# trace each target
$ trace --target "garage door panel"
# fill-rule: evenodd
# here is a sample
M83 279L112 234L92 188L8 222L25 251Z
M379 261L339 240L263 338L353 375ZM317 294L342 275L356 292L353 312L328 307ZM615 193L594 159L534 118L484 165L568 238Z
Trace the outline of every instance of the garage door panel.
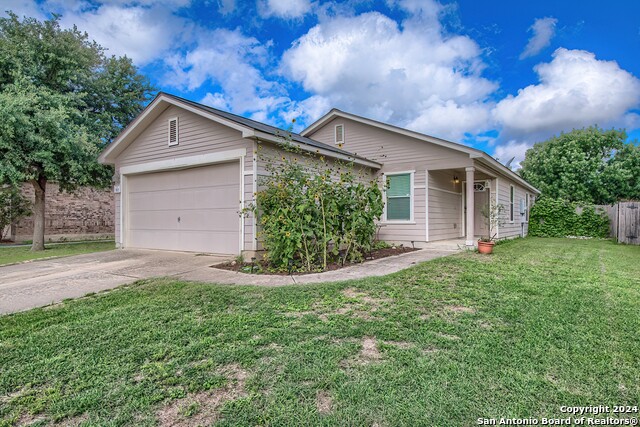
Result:
M180 189L189 188L197 188L230 185L239 184L240 181L238 163L219 164L214 167L207 167L188 169L178 171L178 184Z
M125 240L128 247L229 254L237 254L240 250L240 217L238 213L240 205L240 173L239 162L227 163L181 170L160 172L129 176L127 183L127 211L125 219L127 223Z
M134 231L139 230L179 230L179 224L177 218L180 216L181 212L177 210L171 211L161 211L163 210L153 211L150 210L146 211L135 211L130 213L130 230Z
M135 188L130 188L130 194L133 194L137 192L142 192L164 190L175 190L179 189L179 184L175 177L168 173L153 173L149 174L135 175L129 179L135 179Z
M180 230L199 231L204 231L225 232L229 230L237 232L238 219L239 215L236 209L218 209L214 210L192 209L194 210L183 211L180 226Z
M233 231L215 232L189 231L184 231L179 234L177 245L178 250L204 252L210 252L211 242L215 241L216 253L221 253L232 254L237 253L238 243L238 233Z
M135 235L135 241L130 242L131 247L152 249L171 250L181 250L175 248L179 240L179 233L176 229L172 231L168 230L136 230ZM161 238L158 238L160 234Z
M179 204L182 208L187 209L201 208L208 209L231 208L238 210L240 202L239 199L240 195L238 194L239 186L230 186L228 187L215 187L191 189L184 189L179 191Z
M160 191L138 192L129 195L129 211L135 211L162 210L170 210L176 207L176 201L179 196L179 190L170 190L166 191Z

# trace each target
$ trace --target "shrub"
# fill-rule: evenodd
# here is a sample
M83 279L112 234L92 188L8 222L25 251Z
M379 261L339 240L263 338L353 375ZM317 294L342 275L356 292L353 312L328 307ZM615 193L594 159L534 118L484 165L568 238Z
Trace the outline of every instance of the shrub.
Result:
M597 212L593 205L576 202L570 202L563 199L543 198L535 203L531 209L529 227L529 234L533 236L550 237L582 236L589 237L609 237L609 220L605 213Z
M355 261L362 260L366 252L371 250L376 230L375 220L380 219L383 209L382 194L375 179L367 179L363 170L356 170L352 162L327 161L322 155L304 152L292 144L290 138L286 138L282 145L286 155L264 153L264 147L259 145L258 157L265 162L268 175L259 177L259 190L255 197L256 203L246 209L257 214L260 228L259 236L262 240L267 261L275 268L281 270L293 269L307 271L323 270L327 268L327 264L341 256L344 260Z

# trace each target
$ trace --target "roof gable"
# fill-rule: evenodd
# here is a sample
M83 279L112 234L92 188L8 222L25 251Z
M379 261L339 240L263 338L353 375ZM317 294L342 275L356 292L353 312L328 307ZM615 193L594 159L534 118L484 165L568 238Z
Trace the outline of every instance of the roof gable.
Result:
M290 132L240 116L210 107L170 94L160 92L154 99L121 133L116 139L103 150L98 159L101 163L112 164L120 153L124 151L141 133L171 105L181 108L241 132L243 138L252 138L265 140L276 143L281 142L283 137L290 136L293 143L311 151L310 148L329 156L351 160L369 167L380 168L380 164L335 147L330 146L295 133Z
M179 102L170 95L160 92L143 110L120 134L116 139L103 150L98 159L102 163L110 164L114 162L115 158L120 154L154 121L171 105L175 105L186 110L214 121L221 124L242 132L243 137L249 137L253 135L252 129L248 127L204 111L184 102Z

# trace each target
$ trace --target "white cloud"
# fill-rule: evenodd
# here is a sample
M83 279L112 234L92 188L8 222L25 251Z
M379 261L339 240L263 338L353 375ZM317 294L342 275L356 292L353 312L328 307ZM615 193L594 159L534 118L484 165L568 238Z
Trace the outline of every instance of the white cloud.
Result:
M625 115L622 120L622 126L627 129L635 129L640 128L640 114L635 113L631 112L626 114Z
M421 131L446 139L457 141L463 139L465 132L478 133L483 130L488 129L491 125L491 116L486 104L480 103L475 103L459 106L454 100L449 100L439 105L432 105L423 111L417 118L406 124L407 128Z
M300 18L311 11L311 4L309 0L258 0L257 6L260 14L264 17L276 17L286 19L293 19Z
M505 164L513 158L513 160L510 165L513 170L520 169L522 160L524 160L526 151L533 146L532 144L511 140L506 143L496 146L493 155L494 158L498 159L500 163Z
M288 125L293 124L294 131L299 131L304 127L303 124L308 125L315 121L328 112L332 107L330 101L325 97L314 95L299 102L293 101L287 105L287 106L280 114L282 121Z
M213 93L208 92L205 96L200 102L201 103L220 110L227 111L231 110L231 106L229 104L229 100L225 96L225 95L219 92Z
M404 1L396 4L409 12L410 17L399 26L397 22L377 12L366 13L356 16L327 17L296 41L283 56L281 68L283 74L293 80L302 84L305 90L328 101L331 105L359 114L403 126L410 126L419 131L451 137L487 129L490 107L483 102L498 86L481 76L484 65L478 45L470 37L445 34L438 19L439 5L433 2ZM446 114L454 115L447 122Z
M151 62L173 47L181 33L186 28L186 22L173 14L169 8L159 5L151 7L143 6L127 6L111 4L105 4L97 8L78 11L62 11L61 25L68 27L75 25L81 30L87 32L91 38L107 49L106 54L120 56L126 55L132 59L136 65L141 66Z
M535 69L540 81L537 85L531 85L518 91L516 96L510 95L498 103L494 111L494 117L503 126L503 136L532 138L538 135L548 135L573 128L598 124L602 126L619 124L624 121L628 111L638 106L640 102L640 80L621 68L615 61L598 60L593 53L581 50L569 50L561 48L554 52L552 62L538 64Z
M211 31L199 29L196 33L197 43L184 53L178 53L164 59L169 69L164 79L166 85L185 90L192 91L206 85L212 85L220 88L219 92L207 94L203 100L204 103L240 114L248 113L255 114L255 117L267 117L258 113L272 112L275 108L289 102L286 92L278 83L265 78L260 69L266 65L269 57L267 48L255 38L245 36L238 30L232 31L221 29Z
M126 55L132 59L136 65L143 66L161 57L163 53L174 47L189 26L186 20L175 15L174 10L190 4L191 0L110 0L95 4L87 1L67 0L48 0L41 2L30 0L19 2L0 0L0 5L5 9L13 9L19 16L28 15L44 21L54 13L61 16L60 26L70 28L75 25L79 30L87 32L91 38L107 49L106 54L120 56ZM9 3L5 7L2 3Z
M39 6L35 1L29 0L25 1L5 0L0 0L0 15L5 15L5 11L11 11L17 15L21 18L25 16L40 19L38 20L46 19L45 13L41 10Z
M550 17L543 18L540 18L535 20L533 25L528 29L533 33L520 57L522 59L534 56L541 52L545 47L549 46L551 40L555 34L555 27L557 23L557 19Z

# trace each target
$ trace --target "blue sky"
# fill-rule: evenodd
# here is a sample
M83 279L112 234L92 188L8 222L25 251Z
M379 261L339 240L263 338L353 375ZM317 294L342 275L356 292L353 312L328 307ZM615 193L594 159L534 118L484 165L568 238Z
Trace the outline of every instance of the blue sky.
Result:
M521 161L528 146L560 132L594 124L604 127L626 128L631 138L640 138L640 2L626 1L481 1L389 0L385 1L239 0L118 0L102 1L36 0L14 1L0 0L1 9L43 19L60 13L62 26L76 25L114 54L130 56L158 89L285 128L296 118L296 131L313 122L332 107L481 148L506 163L512 156Z

